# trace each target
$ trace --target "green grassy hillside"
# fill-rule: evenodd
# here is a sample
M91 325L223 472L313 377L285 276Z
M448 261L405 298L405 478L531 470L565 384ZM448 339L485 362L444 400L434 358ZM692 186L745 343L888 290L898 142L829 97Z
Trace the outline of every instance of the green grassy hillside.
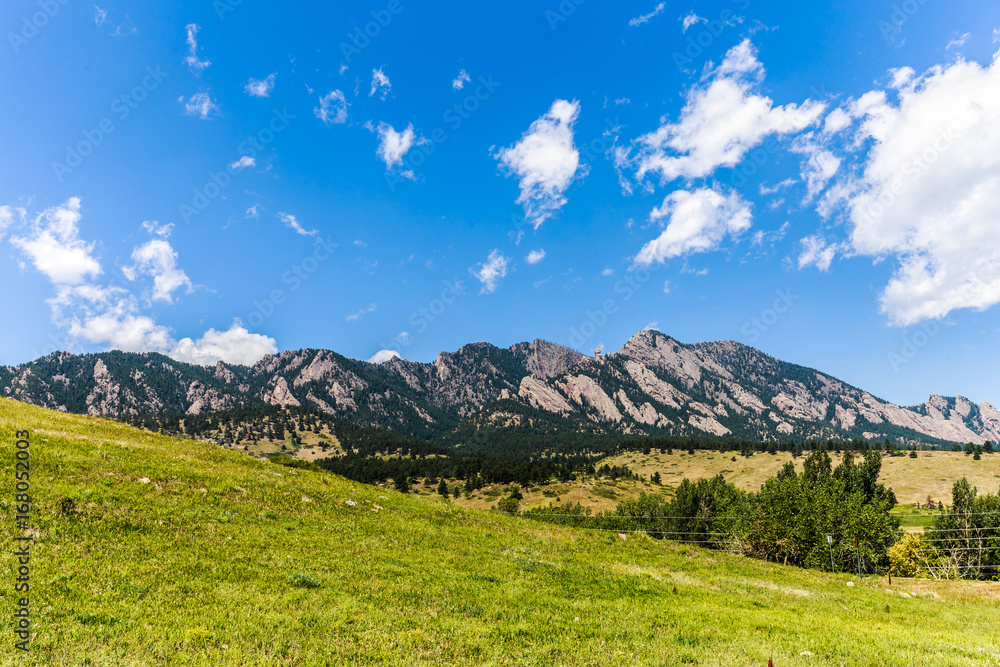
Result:
M207 444L152 435L106 420L61 414L0 399L0 433L4 462L0 478L5 544L0 553L0 600L4 622L0 663L7 665L315 665L360 664L675 665L765 665L771 655L775 665L979 665L1000 663L1000 631L993 620L1000 591L992 584L865 580L848 587L851 578L783 567L638 537L576 531L460 508L438 498L403 495L307 471L294 471ZM31 563L33 645L27 657L13 649L14 560L14 432L30 429L35 540Z

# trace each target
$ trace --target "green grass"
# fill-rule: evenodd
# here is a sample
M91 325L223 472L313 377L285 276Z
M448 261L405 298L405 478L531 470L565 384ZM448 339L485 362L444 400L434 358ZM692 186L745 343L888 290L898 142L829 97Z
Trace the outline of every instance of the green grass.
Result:
M0 399L0 435L5 459L0 484L6 545L0 552L0 603L4 620L0 664L9 665L461 665L765 665L771 655L776 665L979 665L1000 663L1000 630L994 622L998 593L994 584L964 583L871 579L846 587L851 578L778 566L630 535L627 540L460 508L437 497L404 495L309 471L285 468L205 444L142 433L107 420L60 414ZM13 607L12 442L15 429L31 429L35 526L43 532L32 551L34 642L29 657L14 653L10 619Z

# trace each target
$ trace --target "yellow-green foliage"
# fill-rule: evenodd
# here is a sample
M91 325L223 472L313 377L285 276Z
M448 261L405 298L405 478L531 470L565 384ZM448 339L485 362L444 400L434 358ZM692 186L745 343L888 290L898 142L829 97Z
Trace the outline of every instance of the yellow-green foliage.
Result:
M903 536L896 544L889 548L887 553L890 561L891 572L895 575L905 577L912 577L917 574L919 566L920 538L911 532Z
M776 665L980 665L1000 662L993 585L968 582L911 581L889 590L884 579L864 580L849 588L850 575L832 576L639 537L579 531L503 515L462 509L438 496L403 495L311 471L273 465L210 445L142 433L107 420L60 414L0 399L2 547L0 551L0 665L106 666L423 665L765 665L771 655ZM15 429L31 429L35 526L42 532L32 551L33 646L28 657L14 652L10 618L13 607L13 437Z

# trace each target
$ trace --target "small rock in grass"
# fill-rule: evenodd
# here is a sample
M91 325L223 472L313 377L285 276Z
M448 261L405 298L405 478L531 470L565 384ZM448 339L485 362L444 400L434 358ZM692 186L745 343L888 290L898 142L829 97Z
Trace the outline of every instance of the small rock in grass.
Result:
M849 587L853 587L854 586L854 582L849 581L845 584Z
M627 536L623 533L619 533L618 536L620 539L624 541L627 540Z
M356 503L355 502L351 500L347 500L346 503L347 505L351 507L355 507L356 505Z
M149 484L151 480L149 478L143 477L138 480L139 483L144 484Z
M302 502L311 503L312 501L312 499L304 495L302 497Z
M901 592L900 595L900 597L905 598L911 598L911 596L910 594L905 592Z
M812 653L809 651L804 651L799 654L801 656L808 657L812 656Z

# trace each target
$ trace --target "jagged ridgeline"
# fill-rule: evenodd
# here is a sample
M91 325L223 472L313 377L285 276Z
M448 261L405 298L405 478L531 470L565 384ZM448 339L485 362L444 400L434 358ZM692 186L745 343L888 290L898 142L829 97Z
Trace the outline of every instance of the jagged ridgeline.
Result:
M593 358L542 340L501 348L485 343L472 343L453 353L441 353L432 364L394 358L380 364L354 360L327 350L298 350L267 356L251 367L226 364L202 367L178 362L159 354L114 352L80 356L60 352L17 367L0 367L0 392L6 397L59 410L121 418L151 415L183 416L268 406L304 409L357 425L388 430L408 438L476 448L495 440L545 442L524 447L557 447L560 440L591 435L746 439L756 441L888 439L904 443L933 445L1000 440L1000 412L990 404L937 396L916 407L899 407L816 370L781 361L734 341L686 345L651 329L634 335L620 351Z

